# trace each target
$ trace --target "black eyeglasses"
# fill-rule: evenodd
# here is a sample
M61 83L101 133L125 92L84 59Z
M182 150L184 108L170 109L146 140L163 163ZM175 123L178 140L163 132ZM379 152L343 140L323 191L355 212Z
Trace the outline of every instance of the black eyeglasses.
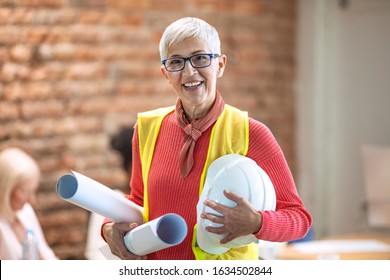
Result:
M186 61L190 61L192 67L197 68L205 68L211 65L212 58L216 58L220 56L217 54L197 54L190 57L185 58L179 57L169 58L161 61L167 71L171 72L175 72L183 70L185 67Z

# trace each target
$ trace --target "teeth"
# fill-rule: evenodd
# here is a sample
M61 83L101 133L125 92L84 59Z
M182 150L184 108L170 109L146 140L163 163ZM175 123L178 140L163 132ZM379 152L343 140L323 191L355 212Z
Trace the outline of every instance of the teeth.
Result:
M187 87L195 87L201 84L201 82L193 82L191 83L185 83L184 86Z

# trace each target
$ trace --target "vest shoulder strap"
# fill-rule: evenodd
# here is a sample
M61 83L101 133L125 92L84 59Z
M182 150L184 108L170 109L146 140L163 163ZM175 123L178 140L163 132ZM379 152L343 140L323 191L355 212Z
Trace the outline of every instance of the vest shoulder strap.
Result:
M216 122L211 133L209 148L200 183L199 192L199 197L201 194L203 189L204 183L208 168L213 161L222 156L228 154L239 154L246 156L249 146L249 126L248 113L238 109L229 105L225 105L225 108L221 115ZM257 243L252 243L239 248L233 248L223 254L219 254L211 255L202 250L197 244L196 239L197 225L195 225L194 230L192 244L192 249L196 259L199 260L227 260L232 259L237 260L241 259L245 260L252 259L257 259L258 254Z
M209 148L200 183L199 196L200 196L203 189L204 182L208 167L213 161L222 156L228 154L240 154L244 156L247 154L249 145L249 130L248 113L226 104L225 103L225 108L213 127L210 138Z
M175 106L169 106L171 107L159 108L151 111L143 112L138 114L138 130L139 148L142 167L142 175L144 187L144 222L148 222L149 218L148 195L147 187L148 181L148 176L154 151L155 144L159 133L162 122L166 115L167 115L175 109Z

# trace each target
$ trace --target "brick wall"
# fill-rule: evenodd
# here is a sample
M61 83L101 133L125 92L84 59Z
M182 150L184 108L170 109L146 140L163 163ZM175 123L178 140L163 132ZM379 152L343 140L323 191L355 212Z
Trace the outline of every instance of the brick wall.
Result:
M119 156L109 147L109 137L123 125L134 123L137 112L173 104L176 98L165 79L161 76L158 48L159 39L165 27L174 20L184 16L194 16L202 18L214 25L219 31L222 41L222 51L228 55L228 64L223 78L219 80L219 88L226 102L248 111L251 116L267 124L272 130L283 149L293 171L295 170L294 149L294 113L293 100L295 20L295 0L189 0L185 1L167 0L33 0L0 0L0 150L10 146L20 146L36 158L43 172L42 182L35 207L49 243L61 259L83 259L88 217L87 211L59 199L55 192L55 186L58 178L72 169L89 176L111 187L118 187L127 192L127 175L121 168Z

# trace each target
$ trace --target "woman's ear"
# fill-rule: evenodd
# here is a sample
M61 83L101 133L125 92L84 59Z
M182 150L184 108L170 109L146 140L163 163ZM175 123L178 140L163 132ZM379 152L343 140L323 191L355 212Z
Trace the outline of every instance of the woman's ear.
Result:
M227 56L223 54L222 55L218 57L218 65L219 69L218 67L217 77L219 78L223 76L224 70L226 66L227 60Z
M164 77L168 80L168 81L170 85L170 81L168 76L167 73L166 68L165 70L164 66L161 66L160 69L161 72Z

